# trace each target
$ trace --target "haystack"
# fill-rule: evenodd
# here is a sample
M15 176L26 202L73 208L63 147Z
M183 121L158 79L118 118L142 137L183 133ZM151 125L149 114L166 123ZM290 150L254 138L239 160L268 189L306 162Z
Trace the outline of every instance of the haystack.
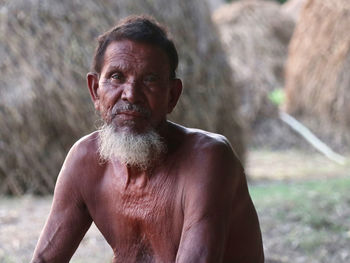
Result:
M27 192L44 194L53 191L55 180L69 147L80 137L95 129L98 123L85 83L85 76L89 69L96 37L112 26L121 18L134 13L145 13L155 16L158 20L167 24L174 37L179 51L180 59L179 75L184 81L185 88L181 101L171 119L188 126L201 128L221 133L228 137L240 157L244 156L243 132L237 116L236 103L236 90L233 84L230 68L222 48L219 43L217 33L211 21L208 7L200 0L189 1L185 0L169 1L165 0L143 1L122 0L118 1L106 0L102 1L40 0L5 1L0 10L0 66L2 74L0 82L0 122L1 127L0 134L0 193L21 194Z
M223 6L214 12L213 18L219 29L221 38L229 55L229 61L233 71L235 83L239 90L238 98L239 108L245 124L252 133L250 142L254 145L278 147L286 143L285 133L290 129L281 127L282 123L277 119L278 107L271 102L268 97L271 92L275 90L282 89L284 85L284 78L283 74L285 61L287 56L287 49L294 27L294 22L292 18L281 11L281 7L279 3L268 1L237 1Z
M303 9L289 48L289 56L286 68L286 89L287 95L286 108L288 112L304 122L308 126L321 138L335 148L344 151L349 151L350 141L350 109L349 105L350 95L350 2L346 0L325 1L319 0L308 0Z
M288 15L292 16L295 21L296 21L299 19L300 13L303 7L307 0L289 0L282 5L282 10L288 14Z

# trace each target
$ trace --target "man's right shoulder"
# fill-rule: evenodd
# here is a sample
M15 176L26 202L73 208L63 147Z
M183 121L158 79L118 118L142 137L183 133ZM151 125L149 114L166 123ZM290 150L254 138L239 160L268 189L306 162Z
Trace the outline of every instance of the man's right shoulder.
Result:
M74 165L87 165L89 166L95 164L97 165L99 163L98 142L98 131L95 131L83 137L76 142L74 144L69 151L65 162L74 163Z
M67 191L72 193L68 195L71 197L73 196L80 200L82 199L77 198L84 192L83 189L86 189L95 182L96 176L99 172L101 167L100 164L98 150L98 132L94 132L90 134L83 137L76 142L71 148L63 164L57 180L55 191L55 196L58 198L63 198L62 196L66 195Z

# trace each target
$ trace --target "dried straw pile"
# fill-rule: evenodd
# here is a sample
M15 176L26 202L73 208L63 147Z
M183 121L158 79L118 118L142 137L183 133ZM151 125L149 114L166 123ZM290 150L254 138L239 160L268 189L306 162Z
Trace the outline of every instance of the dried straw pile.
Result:
M211 21L208 7L199 0L190 1L182 0L173 1L161 0L147 1L113 0L93 1L18 0L5 2L0 9L0 66L2 74L0 81L0 152L0 193L20 194L30 192L44 194L52 191L56 177L67 151L75 140L95 128L97 118L92 106L85 83L85 76L88 71L97 35L113 26L119 19L133 13L145 13L153 15L159 20L166 23L175 37L181 60L179 75L183 78L185 87L181 102L171 119L189 126L198 127L222 133L228 137L240 156L244 155L243 133L237 117L235 97L236 91L232 83L231 72L221 46L218 42L217 33Z
M289 15L292 16L295 21L297 21L299 18L300 13L303 7L307 0L289 0L283 4L281 9Z
M290 131L280 123L277 118L278 107L274 105L268 98L268 94L273 90L283 88L284 84L284 64L286 60L288 45L294 29L294 20L281 10L280 4L269 1L237 1L223 6L214 13L213 18L219 29L221 38L229 54L229 61L233 70L234 78L239 91L239 103L240 111L243 117L245 125L252 131L251 143L254 145L261 145L275 147L287 144L285 136Z
M286 87L287 97L286 110L304 122L323 139L336 149L343 150L349 150L350 142L350 109L349 105L350 95L350 2L346 0L325 1L319 0L308 0L303 9L289 48L289 56L286 69Z

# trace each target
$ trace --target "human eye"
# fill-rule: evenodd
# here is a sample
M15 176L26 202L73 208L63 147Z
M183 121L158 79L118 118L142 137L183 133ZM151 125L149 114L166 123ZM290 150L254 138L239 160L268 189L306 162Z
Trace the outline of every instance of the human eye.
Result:
M123 82L124 77L122 73L120 72L116 72L112 74L111 75L111 79L117 81L121 82L122 80Z
M158 82L159 78L154 74L149 74L145 76L143 80L144 83L147 84L154 84Z

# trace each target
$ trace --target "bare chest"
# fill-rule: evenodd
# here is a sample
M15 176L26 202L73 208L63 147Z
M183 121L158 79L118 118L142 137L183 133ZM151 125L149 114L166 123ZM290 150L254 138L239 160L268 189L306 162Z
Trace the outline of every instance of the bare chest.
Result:
M152 178L148 181L141 178L134 179L126 182L119 177L117 177L112 180L104 180L95 195L95 200L93 216L93 220L112 247L115 253L116 258L115 262L170 262L175 260L177 250L180 240L183 222L180 188L179 182L175 176L158 174L158 178Z

